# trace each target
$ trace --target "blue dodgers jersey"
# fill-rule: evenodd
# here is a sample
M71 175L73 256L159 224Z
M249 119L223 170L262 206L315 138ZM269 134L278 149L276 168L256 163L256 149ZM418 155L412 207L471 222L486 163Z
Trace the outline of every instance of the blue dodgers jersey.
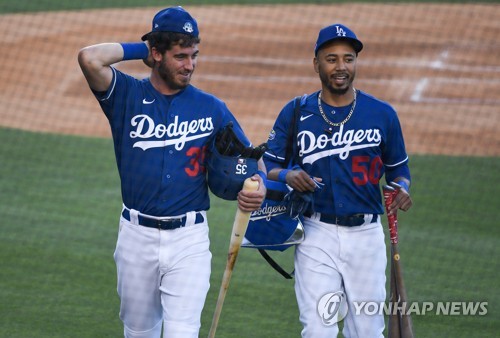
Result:
M384 209L382 204L379 181L384 174L385 168L403 166L407 166L408 160L401 128L396 112L389 104L358 90L355 109L350 119L344 125L334 126L327 123L320 113L318 106L318 92L303 97L298 121L298 149L303 169L312 176L323 178L324 187L315 191L314 212L348 215L359 213L373 213L382 214ZM263 157L270 167L275 163L284 164L285 150L295 102L291 100L281 111L270 134L268 141L269 148ZM343 114L331 115L329 111L331 122L341 122L348 114L347 109Z
M145 214L156 216L175 216L191 211L208 210L210 205L204 163L205 156L217 131L232 121L237 135L246 145L250 144L233 115L221 100L190 85L178 94L171 96L166 96L155 90L149 79L140 80L112 68L114 76L110 87L106 93L94 93L110 124L113 138L116 160L121 182L122 199L124 204Z

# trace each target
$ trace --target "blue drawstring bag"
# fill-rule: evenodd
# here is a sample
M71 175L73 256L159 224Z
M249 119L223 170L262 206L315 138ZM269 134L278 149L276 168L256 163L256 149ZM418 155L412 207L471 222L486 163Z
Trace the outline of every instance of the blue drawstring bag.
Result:
M255 248L265 250L276 250L283 251L292 246L301 243L304 239L304 229L302 223L302 215L292 218L286 204L285 197L290 191L286 184L284 183L271 180L267 180L266 184L267 190L266 198L259 209L251 213L250 219L246 233L242 243L243 247Z

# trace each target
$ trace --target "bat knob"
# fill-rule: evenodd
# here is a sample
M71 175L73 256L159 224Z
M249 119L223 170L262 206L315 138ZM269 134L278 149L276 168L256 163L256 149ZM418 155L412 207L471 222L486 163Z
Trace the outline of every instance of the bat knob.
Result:
M258 190L259 186L259 182L257 181L252 180L251 178L246 178L244 182L243 188L242 190L250 191L254 191Z

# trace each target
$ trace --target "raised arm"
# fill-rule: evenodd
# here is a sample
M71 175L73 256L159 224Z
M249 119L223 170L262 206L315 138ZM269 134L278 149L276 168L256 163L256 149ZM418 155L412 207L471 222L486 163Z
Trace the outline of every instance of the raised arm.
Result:
M151 56L149 49L149 43L145 41L137 43L103 43L86 47L80 50L78 57L79 64L90 87L94 90L99 91L103 91L107 90L113 78L112 71L110 67L111 65L120 61L142 59L150 68L152 60L149 60Z
M120 43L104 43L90 46L81 49L78 55L78 61L84 75L90 87L96 91L106 91L111 83L113 75L110 66L113 64L123 60L123 56L124 54L123 49Z

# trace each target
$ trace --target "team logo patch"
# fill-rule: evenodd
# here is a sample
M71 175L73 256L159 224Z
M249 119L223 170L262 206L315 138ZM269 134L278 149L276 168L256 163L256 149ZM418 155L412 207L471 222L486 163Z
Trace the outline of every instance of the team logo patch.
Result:
M175 116L174 121L167 125L158 123L152 118L144 114L140 114L133 117L131 121L132 130L129 135L131 139L140 139L133 144L134 148L138 147L144 150L161 147L174 146L177 151L182 150L187 142L206 137L210 135L214 129L211 117L203 118L197 120L185 121L179 121L179 117Z
M382 141L382 134L380 130L376 128L370 129L348 130L344 130L344 125L341 125L338 131L332 134L320 134L318 135L313 132L308 130L304 130L298 133L298 142L300 145L299 155L303 158L303 164L311 164L320 159L330 156L338 155L341 160L346 160L351 151L375 147L378 147Z
M183 27L183 30L187 32L188 33L192 33L194 30L192 24L190 22L186 22Z
M268 140L271 141L275 139L276 134L277 133L273 130L272 129L269 135Z
M338 26L334 26L336 27L336 30L337 36L345 37L346 36L346 32L343 30L344 29Z
M252 212L251 215L250 220L255 221L255 220L264 219L267 221L270 221L272 217L278 216L283 214L286 213L286 209L287 209L285 205L268 205L266 202L265 206L263 206L257 210Z

